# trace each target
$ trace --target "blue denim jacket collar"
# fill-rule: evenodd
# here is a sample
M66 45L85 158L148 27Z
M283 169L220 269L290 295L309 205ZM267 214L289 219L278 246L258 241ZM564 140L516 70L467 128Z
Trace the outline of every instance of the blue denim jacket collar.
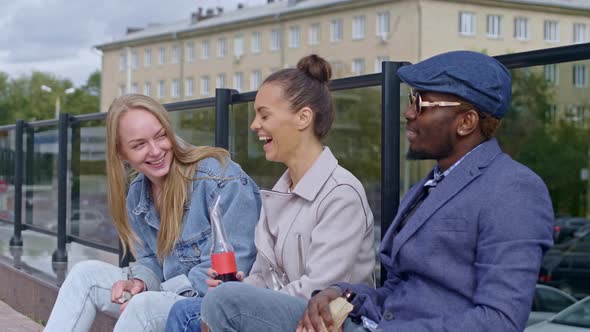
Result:
M137 182L141 183L140 196L139 201L137 205L132 211L133 214L138 215L143 212L149 211L149 207L152 206L152 201L150 195L151 184L149 180L145 176L142 172L136 176L138 177L132 182Z

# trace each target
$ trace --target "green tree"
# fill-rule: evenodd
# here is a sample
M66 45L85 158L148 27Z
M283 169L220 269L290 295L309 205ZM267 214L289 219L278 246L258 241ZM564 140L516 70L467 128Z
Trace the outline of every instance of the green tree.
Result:
M587 184L580 179L580 171L588 165L587 153L590 136L587 130L577 123L567 119L556 122L548 117L550 106L553 102L555 92L553 87L545 81L543 73L526 69L512 70L513 82L513 96L510 110L506 115L497 136L504 150L516 160L526 165L538 174L545 182L549 190L556 213L575 215L584 215L586 208L584 201Z
M11 124L15 123L16 119L22 119L29 121L51 119L55 118L55 105L58 95L61 102L61 112L66 112L72 114L79 114L94 113L99 111L100 88L100 72L96 71L90 75L85 85L70 94L65 94L66 90L73 87L72 81L59 79L51 74L40 72L34 72L29 76L24 75L11 80L6 74L0 72L0 125ZM41 89L43 85L50 87L52 91L48 92Z

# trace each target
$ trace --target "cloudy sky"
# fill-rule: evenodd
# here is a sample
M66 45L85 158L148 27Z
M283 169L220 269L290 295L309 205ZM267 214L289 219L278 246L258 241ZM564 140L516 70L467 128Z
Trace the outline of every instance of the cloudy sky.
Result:
M200 7L204 8L222 6L227 11L236 9L238 3L253 6L264 4L265 0L100 0L0 0L0 71L8 73L11 78L27 75L32 71L37 70L54 74L58 78L69 79L77 86L83 85L91 72L101 68L101 52L92 47L110 41L124 35L126 27L144 27L149 23L168 22L190 17L190 13Z

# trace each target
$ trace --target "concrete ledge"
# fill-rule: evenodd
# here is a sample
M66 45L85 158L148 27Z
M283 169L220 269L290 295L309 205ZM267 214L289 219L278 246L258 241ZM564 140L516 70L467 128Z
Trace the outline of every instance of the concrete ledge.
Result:
M57 282L48 277L44 278L43 275L25 267L18 269L13 266L9 260L4 258L0 260L0 299L17 311L31 318L36 321L44 324L47 320L50 314L58 293L58 289ZM112 331L116 322L115 318L105 314L98 313L95 321L91 330L95 332Z

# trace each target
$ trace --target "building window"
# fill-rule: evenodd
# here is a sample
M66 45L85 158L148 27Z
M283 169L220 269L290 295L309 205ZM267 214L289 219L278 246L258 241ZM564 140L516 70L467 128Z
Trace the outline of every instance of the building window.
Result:
M205 96L209 95L209 77L207 76L202 76L200 80L200 92L201 96Z
M180 61L180 47L178 46L174 46L172 49L172 63L174 64L178 64Z
M309 26L309 45L319 45L320 39L320 24L318 23L314 23Z
M551 105L549 105L546 116L547 120L551 121L552 122L556 122L558 117L558 110L557 105L553 104Z
M131 87L131 93L135 94L139 93L139 88L138 83L133 83Z
M344 73L344 66L342 62L337 60L338 61L332 61L331 64L333 76L335 78L339 78L343 77Z
M271 51L275 51L279 50L281 46L280 31L279 29L273 29L271 32L271 42L270 49Z
M165 64L166 62L166 48L164 47L160 47L159 50L158 63L161 64Z
M516 17L514 21L514 37L519 40L528 40L529 38L528 23L528 18L522 17Z
M225 78L225 74L218 74L217 77L216 84L216 88L218 88L222 89L226 87Z
M195 47L194 42L188 42L186 45L186 62L189 63L194 63L195 57Z
M252 34L251 47L251 51L253 54L260 53L261 51L261 33L259 32L253 32Z
M225 57L227 48L227 45L226 38L222 37L223 38L219 38L217 42L217 56L218 58L222 58Z
M143 88L143 94L147 96L151 96L152 95L151 88L151 82L145 82Z
M158 83L157 97L160 98L166 97L165 96L165 82L164 80L160 80Z
M556 64L548 64L550 65L545 65L544 68L545 80L550 83L554 85L557 85L559 76L558 69L558 65Z
M299 26L291 26L289 29L289 47L292 48L299 48L300 44L300 30Z
M378 56L375 60L375 73L380 73L382 70L382 63L385 61L389 61L389 57L385 56Z
M144 66L146 67L150 67L152 64L152 50L150 49L145 49L144 52Z
M205 60L209 58L210 54L210 50L209 41L207 40L203 40L201 46L201 59Z
M343 26L342 19L335 19L331 21L331 41L333 42L337 42L342 41L343 37Z
M390 32L390 13L388 12L381 12L377 14L376 31L376 35L380 37L385 37L389 36Z
M501 35L501 16L499 15L488 15L487 18L487 36L493 38L499 38Z
M460 12L459 19L459 31L461 35L468 35L470 36L475 35L475 14L470 12Z
M360 58L356 58L358 59L353 59L352 66L351 70L352 70L353 75L360 75L364 74L365 68L365 63L364 59Z
M585 107L578 105L570 105L568 109L568 117L574 122L581 122L585 120L585 115L586 111Z
M544 23L544 40L548 42L559 42L559 24L557 21L545 20Z
M119 67L120 71L122 71L126 70L127 66L127 57L126 52L121 52L123 53L120 53L119 63Z
M582 88L587 86L587 70L586 65L582 64L577 64L573 66L573 83L575 87Z
M365 16L355 16L353 19L352 34L352 38L353 40L357 40L364 39L365 37L366 23Z
M233 77L233 88L241 92L243 89L243 74L240 72L236 72Z
M261 83L261 76L262 78L261 71L259 70L253 70L250 77L250 90L254 90L258 89Z
M172 82L171 89L171 96L174 98L178 98L180 95L180 82L178 79L174 79Z
M187 78L185 81L185 96L189 96L189 97L194 95L194 79L192 78Z
M234 56L239 57L241 57L244 53L244 39L243 35L238 35L234 37L234 47L233 52L234 50Z
M581 43L585 43L588 41L587 36L587 29L586 24L581 24L577 23L573 25L574 32L573 30L573 42L576 44Z
M125 95L126 93L126 86L123 84L119 86L119 96Z
M136 51L133 51L131 55L131 68L133 69L137 69L139 65L139 60L138 55Z

